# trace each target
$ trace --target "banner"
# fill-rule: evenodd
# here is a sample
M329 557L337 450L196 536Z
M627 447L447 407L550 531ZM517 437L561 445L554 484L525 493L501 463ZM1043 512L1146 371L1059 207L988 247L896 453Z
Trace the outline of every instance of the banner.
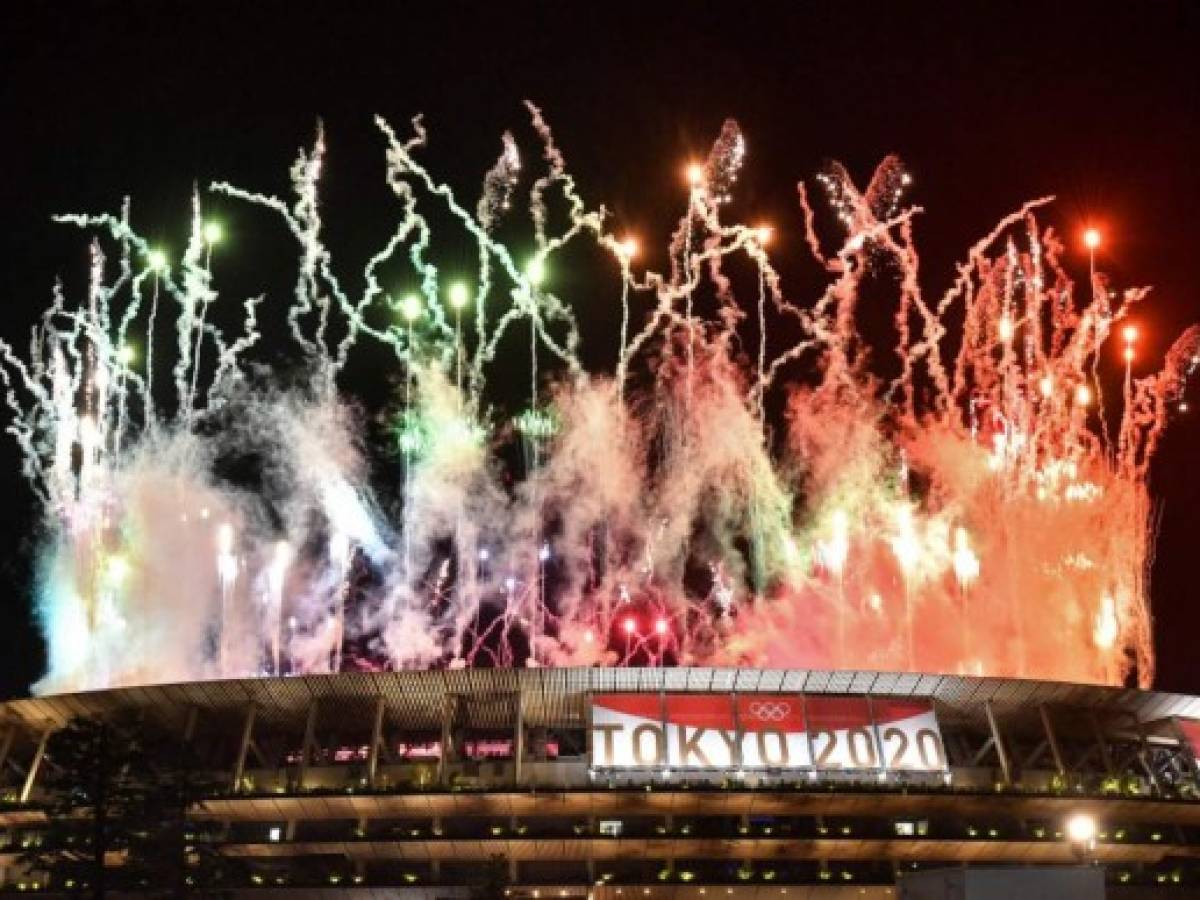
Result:
M865 697L851 697L818 695L805 697L815 768L826 770L847 769L880 769L880 756L869 704Z
M937 719L931 703L927 702L884 698L872 700L873 717L882 753L882 763L888 770L905 771L944 771L947 767L945 752Z
M653 768L691 770L753 770L776 769L943 771L947 765L936 714L929 702L900 699L788 694L741 694L627 693L593 695L591 710L591 766L601 768Z
M1183 738L1191 752L1193 759L1200 763L1200 720L1175 717L1175 722Z
M811 754L806 732L806 721L803 697L795 695L753 694L737 696L737 722L741 735L741 767L747 769L778 768L807 768L811 766Z

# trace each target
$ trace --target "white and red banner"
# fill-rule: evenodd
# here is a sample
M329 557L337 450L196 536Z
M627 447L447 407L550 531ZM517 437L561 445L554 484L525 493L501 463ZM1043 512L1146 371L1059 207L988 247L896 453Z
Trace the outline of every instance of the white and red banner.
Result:
M884 767L896 771L945 771L947 767L945 751L935 711L929 702L900 699L876 699L871 700L875 728L879 739Z
M796 694L738 694L629 693L593 695L591 710L591 765L600 768L742 769L747 770L778 769L942 771L946 765L940 730L931 703L921 701Z
M1175 722L1195 761L1200 765L1200 720L1176 717Z

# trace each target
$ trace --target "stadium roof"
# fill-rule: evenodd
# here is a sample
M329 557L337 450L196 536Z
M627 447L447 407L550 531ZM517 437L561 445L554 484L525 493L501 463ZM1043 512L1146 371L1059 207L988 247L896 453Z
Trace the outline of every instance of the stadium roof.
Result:
M140 711L169 723L182 723L193 709L207 716L235 716L253 705L259 723L294 723L315 700L320 702L323 718L345 716L348 722L361 722L382 696L389 720L414 728L436 728L451 703L459 723L478 728L510 728L518 701L526 723L554 727L581 727L586 721L586 696L589 692L662 691L766 693L772 692L926 698L937 703L940 716L948 720L981 721L986 702L1009 719L1043 705L1088 710L1150 723L1172 716L1200 718L1200 697L1126 688L1045 681L896 672L696 667L688 668L600 668L472 669L326 674L148 685L11 700L0 707L0 721L36 729L59 726L77 715L104 716L126 711Z

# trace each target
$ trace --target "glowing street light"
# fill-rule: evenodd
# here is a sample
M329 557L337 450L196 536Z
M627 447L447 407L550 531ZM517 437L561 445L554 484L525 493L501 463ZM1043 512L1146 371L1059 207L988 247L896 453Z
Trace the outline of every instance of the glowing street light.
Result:
M618 245L617 249L619 255L623 261L628 262L637 256L640 248L637 239L631 235L627 235Z
M222 241L224 237L224 230L221 224L215 221L209 221L204 224L202 235L205 243L211 246L216 244Z
M123 366L128 366L134 362L136 358L136 351L131 345L123 345L117 352L117 359Z
M1015 333L1015 325L1010 317L1004 316L999 320L998 327L998 334L1001 340L1006 342L1011 341Z
M660 617L655 622L655 626L654 626L656 634L660 636L665 636L668 632L668 621L664 618Z
M637 628L636 620L632 617L626 617L622 623L622 627L626 635L633 635Z
M1092 227L1085 230L1083 240L1086 248L1090 251L1095 251L1100 245L1102 241L1102 235L1098 229Z
M1125 326L1122 331L1122 336L1126 343L1132 343L1136 341L1138 337L1138 328L1134 325L1130 324Z
M694 162L687 165L685 172L686 178L690 186L694 189L701 187L704 181L705 175L704 166Z
M1090 387L1081 384L1077 388L1075 394L1075 401L1078 406L1083 407L1090 405L1092 397Z
M1074 851L1081 856L1091 852L1095 849L1097 826L1093 816L1086 813L1079 813L1068 819L1066 823L1066 833Z
M755 237L758 243L764 246L770 242L774 234L774 230L772 226L765 224L761 224L754 229Z

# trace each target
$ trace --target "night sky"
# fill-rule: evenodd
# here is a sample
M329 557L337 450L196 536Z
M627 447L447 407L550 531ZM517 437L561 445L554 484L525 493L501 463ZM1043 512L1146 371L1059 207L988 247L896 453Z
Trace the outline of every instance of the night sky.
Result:
M521 100L541 105L585 197L653 245L662 244L684 201L682 162L706 152L726 116L737 117L747 135L748 158L734 210L774 221L784 246L801 240L794 185L837 158L862 182L885 154L898 152L916 178L911 199L928 210L916 223L926 292L941 292L965 249L1023 200L1054 193L1059 200L1045 217L1074 239L1086 222L1100 224L1107 235L1101 263L1120 286L1152 284L1155 291L1137 319L1146 335L1142 353L1153 358L1200 312L1197 284L1200 189L1200 3L812 3L546 4L222 2L11 2L0 11L0 210L0 335L23 346L57 274L76 290L86 274L87 237L49 220L58 211L116 211L124 194L133 195L135 225L176 250L185 234L191 185L223 178L248 188L283 193L295 148L311 139L317 116L324 120L330 150L325 184L330 244L350 276L387 233L394 209L383 181L383 142L371 123L377 112L399 127L422 111L432 138L424 160L471 199L498 150L500 132L513 127L528 156L536 152ZM1193 591L1200 523L1200 385L1193 386L1193 414L1174 423L1152 474L1162 524L1151 580L1162 688L1200 693L1194 636L1200 623ZM31 563L39 519L11 440L0 441L0 598L7 627L0 628L0 696L20 695L41 672L43 648L32 620ZM230 276L249 285L269 280L277 297L287 295L294 256L288 243L257 236L280 226L250 208L217 203L230 231ZM585 354L613 344L612 308L583 313Z

